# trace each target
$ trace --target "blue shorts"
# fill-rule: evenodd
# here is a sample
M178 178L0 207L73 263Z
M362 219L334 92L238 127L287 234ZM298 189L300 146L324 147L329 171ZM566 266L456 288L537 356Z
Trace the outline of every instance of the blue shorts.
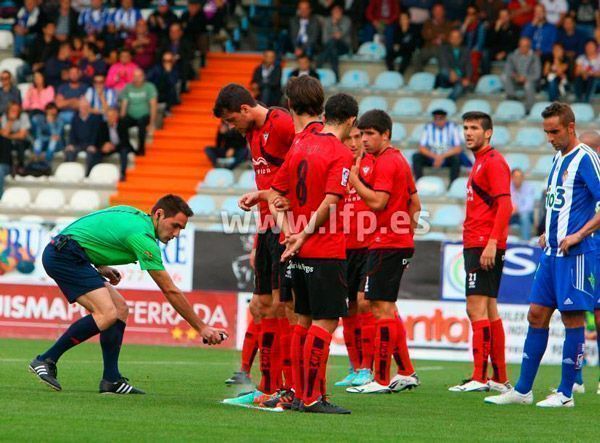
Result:
M595 304L594 309L596 310L600 310L600 248L595 251L596 255L596 269L595 290Z
M596 288L596 253L561 257L542 255L536 272L529 299L530 303L536 304L564 311L593 311L594 305Z
M70 303L74 303L78 297L94 290L105 287L105 280L92 265L85 252L77 242L65 236L60 235L53 238L44 250L42 258L42 263L46 272L51 278L55 280L60 289Z

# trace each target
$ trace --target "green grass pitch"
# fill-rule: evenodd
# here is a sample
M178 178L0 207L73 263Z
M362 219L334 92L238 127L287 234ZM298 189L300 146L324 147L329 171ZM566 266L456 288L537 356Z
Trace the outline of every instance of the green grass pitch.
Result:
M588 393L576 396L576 407L572 409L542 410L533 406L515 406L499 407L482 403L485 393L464 394L450 393L446 389L469 373L470 365L465 363L417 361L416 366L423 385L415 391L389 395L364 396L348 394L332 385L334 381L344 376L347 370L347 358L331 357L328 385L334 402L352 410L351 416L322 416L289 412L277 414L222 405L220 400L236 392L222 383L238 365L239 352L215 349L156 347L124 345L121 357L121 371L136 386L147 391L145 396L101 396L97 392L101 369L101 353L98 343L86 343L68 352L59 363L59 378L63 387L63 392L54 392L40 383L26 369L31 358L48 346L50 341L4 340L0 341L0 441L128 441L190 441L223 442L342 441L346 442L385 441L597 441L597 424L600 411L600 396L596 395L597 368L585 368ZM558 381L561 369L556 366L542 366L534 390L536 400L541 400ZM518 368L512 365L509 369L512 381L518 374Z

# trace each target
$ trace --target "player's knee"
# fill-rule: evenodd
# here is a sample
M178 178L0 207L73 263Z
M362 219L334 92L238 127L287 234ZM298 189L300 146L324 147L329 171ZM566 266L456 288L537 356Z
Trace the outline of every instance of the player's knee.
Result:
M112 304L110 305L98 310L94 314L94 318L100 330L106 330L116 322L118 318L118 312L116 307Z
M353 316L357 314L358 310L358 305L356 301L352 301L348 303L348 316Z
M129 308L127 304L125 303L121 303L123 304L119 304L116 308L117 312L117 318L125 323L127 319L129 314Z
M528 313L527 319L530 326L534 328L543 328L544 326L544 317L541 312L535 309L530 309Z
M371 312L371 306L369 301L364 299L359 299L357 303L357 308L359 313L367 313Z

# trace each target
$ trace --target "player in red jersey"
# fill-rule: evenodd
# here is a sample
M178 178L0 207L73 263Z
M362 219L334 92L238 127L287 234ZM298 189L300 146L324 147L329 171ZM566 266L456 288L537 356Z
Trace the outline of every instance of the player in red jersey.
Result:
M390 144L392 121L388 114L380 110L371 110L362 115L357 126L362 132L362 140L365 150L376 158L371 184L364 183L359 174L359 162L355 163L350 176L350 182L365 203L375 212L377 219L377 228L370 238L367 261L367 278L365 292L366 299L370 301L371 308L376 321L375 354L375 367L374 380L364 385L348 388L347 392L360 394L397 392L419 386L419 380L410 361L406 339L406 332L397 311L396 303L402 275L414 252L414 232L421 207L409 166L403 155ZM399 361L398 374L390 381L391 357L396 349L398 353Z
M266 190L270 188L272 180L283 163L295 135L292 118L283 108L267 108L257 103L248 90L239 84L228 84L222 88L215 102L213 112L216 117L221 118L228 124L244 134L248 142L256 177L256 185L259 190ZM260 342L260 357L261 379L258 389L260 395L255 396L265 399L276 392L282 385L279 349L279 321L278 317L279 299L279 286L281 273L280 256L283 249L279 243L278 234L273 232L273 223L267 203L260 202L260 216L255 255L255 296L258 301L261 319Z
M463 233L464 259L466 278L467 313L471 322L473 333L473 345L474 369L471 378L448 389L454 392L472 392L494 390L506 393L511 387L506 376L505 351L505 336L502 321L498 313L497 298L503 268L509 222L512 211L510 188L511 175L509 166L501 154L490 146L490 141L493 131L493 125L490 116L481 112L469 112L463 115L463 127L466 145L475 155L475 161L467 185L466 214ZM493 375L492 379L488 381L487 366L489 357L492 361Z
M350 184L349 191L345 198L344 214L346 233L346 249L348 272L348 315L342 319L343 325L343 334L351 366L349 375L334 385L345 387L366 384L372 380L373 347L375 332L375 321L370 309L369 303L365 298L364 290L366 278L366 263L368 243L368 231L372 224L376 224L373 213ZM363 181L370 182L375 160L371 154L364 152L361 137L361 131L355 126L344 143L352 152L354 160L360 159L360 176Z

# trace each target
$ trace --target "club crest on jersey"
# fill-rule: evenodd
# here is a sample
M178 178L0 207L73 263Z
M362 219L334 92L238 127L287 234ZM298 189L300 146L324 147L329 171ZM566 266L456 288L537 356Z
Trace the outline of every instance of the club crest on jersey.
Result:
M566 181L568 177L568 170L565 170L562 176L562 179L563 183L566 182Z
M365 175L369 173L370 169L370 167L368 166L363 166L362 170Z
M253 157L252 162L254 166L259 166L263 165L264 166L268 166L268 164L267 160L262 157L259 157L255 159Z
M342 176L341 185L343 186L347 186L350 173L350 170L347 168L343 168L342 172Z
M480 170L482 166L481 164L479 165L478 165L475 172L476 174L479 173Z

